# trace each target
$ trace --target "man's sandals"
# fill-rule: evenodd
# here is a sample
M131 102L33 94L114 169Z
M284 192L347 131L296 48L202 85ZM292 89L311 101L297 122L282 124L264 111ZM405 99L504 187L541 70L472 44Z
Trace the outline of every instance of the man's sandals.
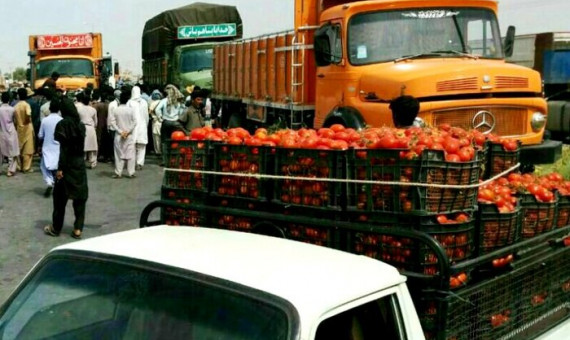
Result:
M54 230L52 225L46 225L43 230L44 230L44 233L50 236L54 237L58 237L59 235L59 233L58 233Z

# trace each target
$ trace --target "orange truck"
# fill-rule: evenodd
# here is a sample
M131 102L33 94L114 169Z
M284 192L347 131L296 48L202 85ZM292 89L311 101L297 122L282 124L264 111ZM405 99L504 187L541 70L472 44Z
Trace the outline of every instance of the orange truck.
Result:
M511 53L515 27L509 27L503 48L497 17L497 0L379 0L375 1L295 0L295 29L218 45L214 50L214 88L212 96L214 104L222 110L222 125L256 127L280 124L295 128L305 126L318 128L338 123L357 129L367 126L392 125L389 102L400 95L412 95L420 101L419 118L429 125L448 124L519 139L523 145L521 160L527 163L551 163L561 155L561 143L543 139L548 107L543 97L541 78L538 72L505 62L505 57Z
M113 65L111 55L103 56L102 33L82 33L74 34L29 35L29 52L30 62L29 79L34 89L40 88L53 72L59 73L60 77L57 82L57 86L68 91L72 91L86 87L90 83L97 89L104 84L114 87L114 75L118 73L118 64Z

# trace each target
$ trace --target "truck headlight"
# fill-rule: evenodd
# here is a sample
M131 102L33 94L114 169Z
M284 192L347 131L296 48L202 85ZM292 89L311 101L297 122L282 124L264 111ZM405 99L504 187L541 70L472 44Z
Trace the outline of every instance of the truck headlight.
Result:
M531 121L531 127L534 132L538 132L539 131L545 126L546 122L546 116L543 114L539 112L535 112L532 116Z

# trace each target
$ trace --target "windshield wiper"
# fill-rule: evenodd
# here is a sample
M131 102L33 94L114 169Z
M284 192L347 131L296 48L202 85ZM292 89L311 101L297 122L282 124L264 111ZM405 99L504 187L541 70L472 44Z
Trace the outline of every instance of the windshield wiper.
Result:
M394 59L394 62L398 63L399 62L412 59L422 58L437 57L441 56L441 53L433 52L429 52L431 53L423 53L412 55L403 56L399 58Z
M451 54L459 56L466 57L474 59L478 59L478 56L473 55L468 53L463 52L454 50L438 50L434 51L431 51L431 53L444 54Z

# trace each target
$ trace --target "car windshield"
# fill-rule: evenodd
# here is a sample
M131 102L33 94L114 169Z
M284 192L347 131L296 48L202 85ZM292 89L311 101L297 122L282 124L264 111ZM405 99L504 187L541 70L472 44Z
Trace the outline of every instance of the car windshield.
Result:
M411 9L392 11L373 12L356 15L350 19L348 30L348 54L352 65L360 65L408 58L429 57L462 57L466 55L473 57L492 58L503 58L502 46L499 29L495 14L491 10L468 8L439 8L435 9Z
M47 262L0 314L0 339L183 339L291 339L288 313L275 304L260 300L261 293L253 297L237 292L236 285L231 286L202 277L187 277L188 273L172 275L108 261L103 262L91 259L69 259L55 258Z
M192 49L183 51L180 58L180 69L181 73L193 72L197 72L205 70L209 70L213 68L213 51L212 47L207 49L199 49L201 50Z
M50 60L40 61L36 66L37 75L38 79L50 77L53 72L58 72L61 77L94 77L92 62L86 59L56 59Z

